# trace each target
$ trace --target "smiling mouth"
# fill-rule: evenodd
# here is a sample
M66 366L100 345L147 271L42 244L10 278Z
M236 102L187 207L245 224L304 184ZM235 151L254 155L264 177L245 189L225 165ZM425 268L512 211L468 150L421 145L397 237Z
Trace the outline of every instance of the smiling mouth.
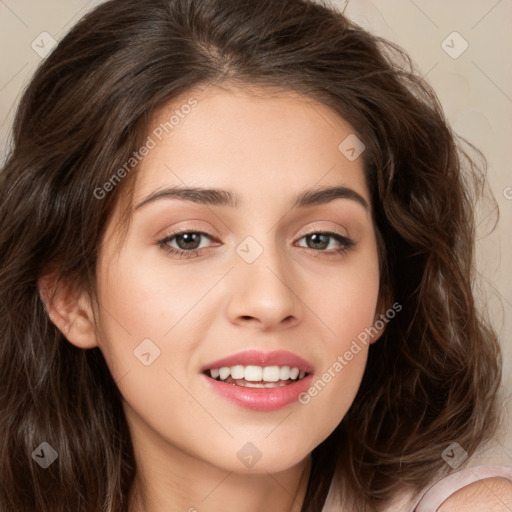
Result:
M257 388L273 388L286 386L299 381L309 375L307 372L296 367L282 366L264 366L266 367L251 365L246 366L240 365L236 365L231 367L225 367L208 369L204 371L205 375L217 381L242 387Z

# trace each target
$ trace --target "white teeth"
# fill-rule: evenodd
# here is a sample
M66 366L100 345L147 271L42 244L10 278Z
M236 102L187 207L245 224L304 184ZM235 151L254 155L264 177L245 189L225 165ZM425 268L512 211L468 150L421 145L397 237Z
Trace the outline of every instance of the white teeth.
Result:
M254 386L248 385L248 387L274 387L273 383L283 384L285 383L280 381L295 380L305 378L306 372L295 367L283 366L270 366L264 367L252 365L245 366L241 365L236 365L231 367L223 367L209 370L211 378L218 379L224 381L231 377L232 380L244 380L248 383L264 382L270 386L262 385Z
M247 381L252 381L257 382L262 380L263 372L263 371L262 367L258 366L248 366L245 368L245 372L244 379Z
M227 377L229 377L231 372L231 368L229 367L221 367L219 370L220 375L220 379L223 380L227 379Z
M234 379L243 379L245 375L245 369L243 365L238 365L231 367L231 377Z
M286 380L290 378L290 367L288 366L284 366L280 368L280 376L279 374L280 380Z
M253 383L246 381L247 382L243 383L243 387L258 388L264 387L264 385L260 383Z
M269 388L282 387L288 385L284 382L277 383L271 382L265 383L261 382L257 383L244 381L236 384L239 385L243 387L256 388Z
M265 367L263 370L263 380L267 382L276 382L281 379L280 378L280 370L278 366L273 366L269 367Z

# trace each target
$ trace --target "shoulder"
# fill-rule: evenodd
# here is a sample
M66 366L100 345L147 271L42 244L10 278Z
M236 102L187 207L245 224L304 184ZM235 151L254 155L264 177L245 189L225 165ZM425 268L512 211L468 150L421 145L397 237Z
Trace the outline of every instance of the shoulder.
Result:
M509 512L512 508L512 482L504 478L498 477L492 477L476 481L462 488L451 496L442 504L438 510L440 512L480 512L484 510L491 512Z

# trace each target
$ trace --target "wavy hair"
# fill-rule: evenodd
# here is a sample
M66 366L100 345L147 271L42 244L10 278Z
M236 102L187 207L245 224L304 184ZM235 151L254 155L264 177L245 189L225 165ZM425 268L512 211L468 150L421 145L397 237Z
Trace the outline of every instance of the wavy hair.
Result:
M153 112L182 93L204 85L293 90L327 105L351 124L367 148L361 157L371 195L381 264L381 304L400 303L403 308L370 351L362 384L351 408L332 434L316 448L302 512L320 512L333 477L348 505L359 511L372 510L406 485L418 491L447 466L440 454L454 440L470 454L494 433L497 423L497 393L501 376L501 355L495 332L476 305L473 293L475 224L471 207L484 182L484 174L448 125L436 95L401 48L362 29L331 6L308 0L110 0L91 11L64 37L37 70L20 101L13 126L12 145L0 175L0 404L0 509L4 512L66 512L127 511L136 464L119 392L99 348L82 350L72 345L50 320L38 290L38 279L52 271L95 294L96 260L105 226L118 202L129 196L136 169L100 201L93 195L142 144ZM45 440L59 453L58 462L43 472L30 455Z

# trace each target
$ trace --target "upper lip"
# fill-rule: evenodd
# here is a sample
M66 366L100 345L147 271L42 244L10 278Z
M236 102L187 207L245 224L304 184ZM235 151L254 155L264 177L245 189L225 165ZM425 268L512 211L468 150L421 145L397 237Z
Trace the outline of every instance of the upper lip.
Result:
M211 369L217 369L223 367L231 367L237 365L244 365L242 366L252 365L264 367L267 366L284 366L295 367L308 373L313 372L313 367L309 362L297 355L287 351L281 350L269 352L264 352L256 350L247 350L232 355L209 363L205 365L201 368L201 372Z

